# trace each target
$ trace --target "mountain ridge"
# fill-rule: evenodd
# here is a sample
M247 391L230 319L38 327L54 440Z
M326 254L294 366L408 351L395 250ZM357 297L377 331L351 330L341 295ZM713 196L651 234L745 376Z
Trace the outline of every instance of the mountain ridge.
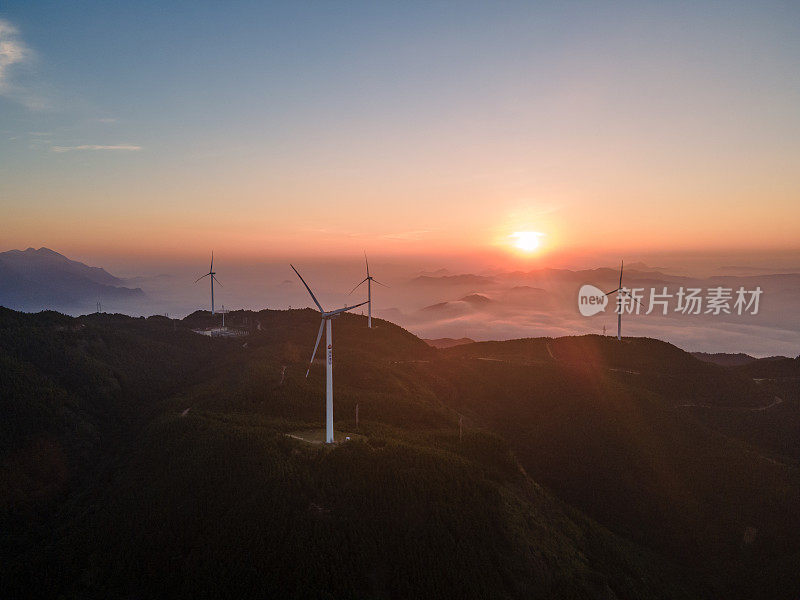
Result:
M51 309L73 309L83 306L93 306L97 301L116 304L142 301L145 296L141 288L124 287L121 280L99 267L92 267L71 259L46 247L37 249L13 250L0 253L0 278L4 284L0 290L0 305L16 309L31 311Z

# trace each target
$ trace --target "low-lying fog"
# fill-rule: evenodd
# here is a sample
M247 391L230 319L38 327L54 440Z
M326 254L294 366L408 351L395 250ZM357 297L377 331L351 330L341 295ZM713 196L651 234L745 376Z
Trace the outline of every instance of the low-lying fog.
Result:
M463 270L412 271L398 263L376 260L370 265L372 275L387 287L373 284L373 315L397 323L423 338L466 337L477 340L598 333L616 334L615 294L610 296L606 310L589 317L582 316L578 308L578 290L587 283L606 291L618 288L619 266L583 270L543 269L509 272L490 270L474 273ZM623 336L649 336L667 340L687 350L714 352L745 352L756 356L781 355L796 356L800 351L800 314L800 269L785 269L772 273L764 268L725 266L697 276L682 275L680 270L657 269L638 262L625 267L623 285L642 294L639 314L623 314L622 327ZM313 307L311 299L288 264L235 265L217 257L214 267L221 285L215 286L215 308L258 310ZM203 266L178 268L173 274L125 279L125 285L143 288L148 298L143 306L103 306L104 310L148 315L157 313L180 317L199 309L210 309L209 279L194 282L204 271ZM351 294L347 293L365 277L364 264L356 259L346 262L332 260L328 263L298 261L296 265L326 310L366 300L366 283ZM678 295L681 290L701 289L700 314L685 314L679 310ZM722 287L723 297L730 288L730 298L717 313L708 302L709 290ZM648 314L651 289L661 295L667 286L667 315L659 304ZM750 292L760 289L757 315L755 305L736 307L738 289L746 291L745 301L751 301Z

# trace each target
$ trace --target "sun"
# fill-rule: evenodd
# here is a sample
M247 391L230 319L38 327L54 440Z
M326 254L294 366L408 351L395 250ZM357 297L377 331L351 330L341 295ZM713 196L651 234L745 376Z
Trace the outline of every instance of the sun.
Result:
M540 246L541 238L544 234L540 232L530 231L523 231L519 232L515 232L509 236L514 240L513 245L520 250L527 253L531 253L537 250Z

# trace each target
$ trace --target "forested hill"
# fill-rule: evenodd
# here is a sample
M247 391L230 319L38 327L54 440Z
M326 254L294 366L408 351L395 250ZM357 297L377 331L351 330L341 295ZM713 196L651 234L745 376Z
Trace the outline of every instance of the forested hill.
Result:
M800 454L788 431L799 424L797 397L784 398L785 383L762 380L748 372L708 364L658 340L585 337L468 344L437 350L403 329L379 319L369 331L364 317L346 314L334 320L336 446L326 447L297 439L324 421L324 364L319 360L304 378L320 319L312 310L231 312L225 322L247 335L213 339L191 331L219 324L205 311L180 320L100 314L71 318L55 313L24 314L0 308L0 592L0 597L40 597L538 598L795 598L800 590L800 504L797 464Z

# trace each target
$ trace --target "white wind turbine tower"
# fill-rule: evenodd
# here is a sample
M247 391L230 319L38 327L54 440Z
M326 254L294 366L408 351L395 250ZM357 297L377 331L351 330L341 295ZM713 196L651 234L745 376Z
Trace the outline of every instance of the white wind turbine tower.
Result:
M624 260L621 262L619 282L617 289L607 292L606 296L617 292L618 327L618 333L617 338L621 341L621 323L622 307L619 301L619 295L622 294L629 297L641 306L641 302L637 299L633 297L628 289L623 288L622 284Z
M208 273L198 278L195 282L195 284L205 277L210 277L211 291L211 314L214 315L215 314L214 305L214 284L215 280L221 287L222 285L216 278L216 274L213 270L213 251L212 251L210 268Z
M366 272L366 276L364 280L363 280L350 291L348 295L353 293L357 288L365 282L367 282L368 286L368 327L371 328L371 284L374 280L375 283L385 287L390 287L378 281L370 275L368 262L367 257L365 252L365 256Z
M326 344L327 348L326 363L326 443L334 443L333 415L332 359L332 340L331 319L342 313L362 305L367 304L367 301L354 305L345 307L337 310L326 312L322 307L305 281L294 266L290 265L302 282L319 310L322 318L315 345L306 375L307 378L314 360L324 327L326 330Z

